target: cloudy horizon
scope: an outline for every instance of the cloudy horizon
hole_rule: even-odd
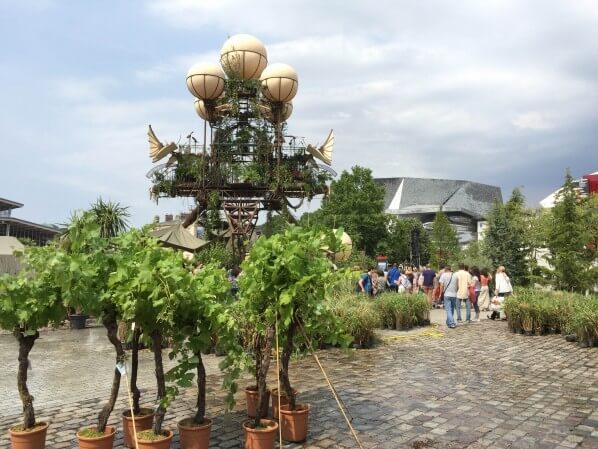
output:
[[[288,126],[289,133],[306,137],[308,142],[321,143],[332,127],[337,135],[332,167],[339,173],[357,164],[371,169],[375,177],[418,177],[463,179],[499,186],[505,199],[516,186],[521,188],[530,206],[537,207],[539,202],[561,185],[567,167],[575,178],[598,170],[598,3],[591,1],[439,1],[320,2],[313,0],[278,2],[265,0],[248,3],[235,0],[152,0],[133,2],[69,2],[57,0],[0,0],[0,35],[5,43],[0,64],[3,106],[0,110],[2,177],[0,196],[26,204],[14,216],[42,223],[65,223],[73,210],[86,208],[100,196],[130,207],[134,226],[150,222],[154,215],[184,211],[193,205],[191,199],[150,200],[147,173],[152,167],[147,148],[147,125],[151,123],[159,139],[176,141],[192,131],[201,136],[203,125],[193,109],[193,99],[185,87],[185,73],[195,61],[218,62],[219,50],[229,35],[251,33],[266,45],[270,62],[287,62],[299,73],[299,90]]]

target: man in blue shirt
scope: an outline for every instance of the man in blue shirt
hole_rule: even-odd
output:
[[[396,263],[394,263],[388,272],[387,277],[387,282],[389,289],[390,289],[396,292],[398,291],[398,286],[397,282],[401,274],[399,269]]]
[[[372,277],[373,268],[369,266],[367,273],[363,274],[360,279],[359,282],[359,286],[360,288],[362,293],[365,293],[371,295],[373,294],[373,290]]]

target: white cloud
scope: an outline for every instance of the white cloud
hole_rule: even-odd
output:
[[[518,128],[536,130],[544,130],[552,128],[552,126],[549,122],[541,113],[537,112],[527,112],[529,113],[520,114],[515,117],[512,121],[513,125]]]

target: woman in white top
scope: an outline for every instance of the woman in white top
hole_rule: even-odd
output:
[[[493,319],[500,318],[502,313],[504,300],[507,297],[512,293],[513,289],[509,278],[505,271],[505,266],[498,266],[495,279],[495,298],[492,299],[490,307],[492,314],[487,318]]]
[[[497,269],[495,280],[495,295],[503,298],[509,296],[513,291],[511,283],[509,278],[505,271],[505,267],[500,265]]]

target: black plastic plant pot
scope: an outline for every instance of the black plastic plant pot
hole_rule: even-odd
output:
[[[71,314],[69,316],[70,328],[73,329],[84,329],[86,326],[86,321],[88,317],[87,315],[81,314]]]

